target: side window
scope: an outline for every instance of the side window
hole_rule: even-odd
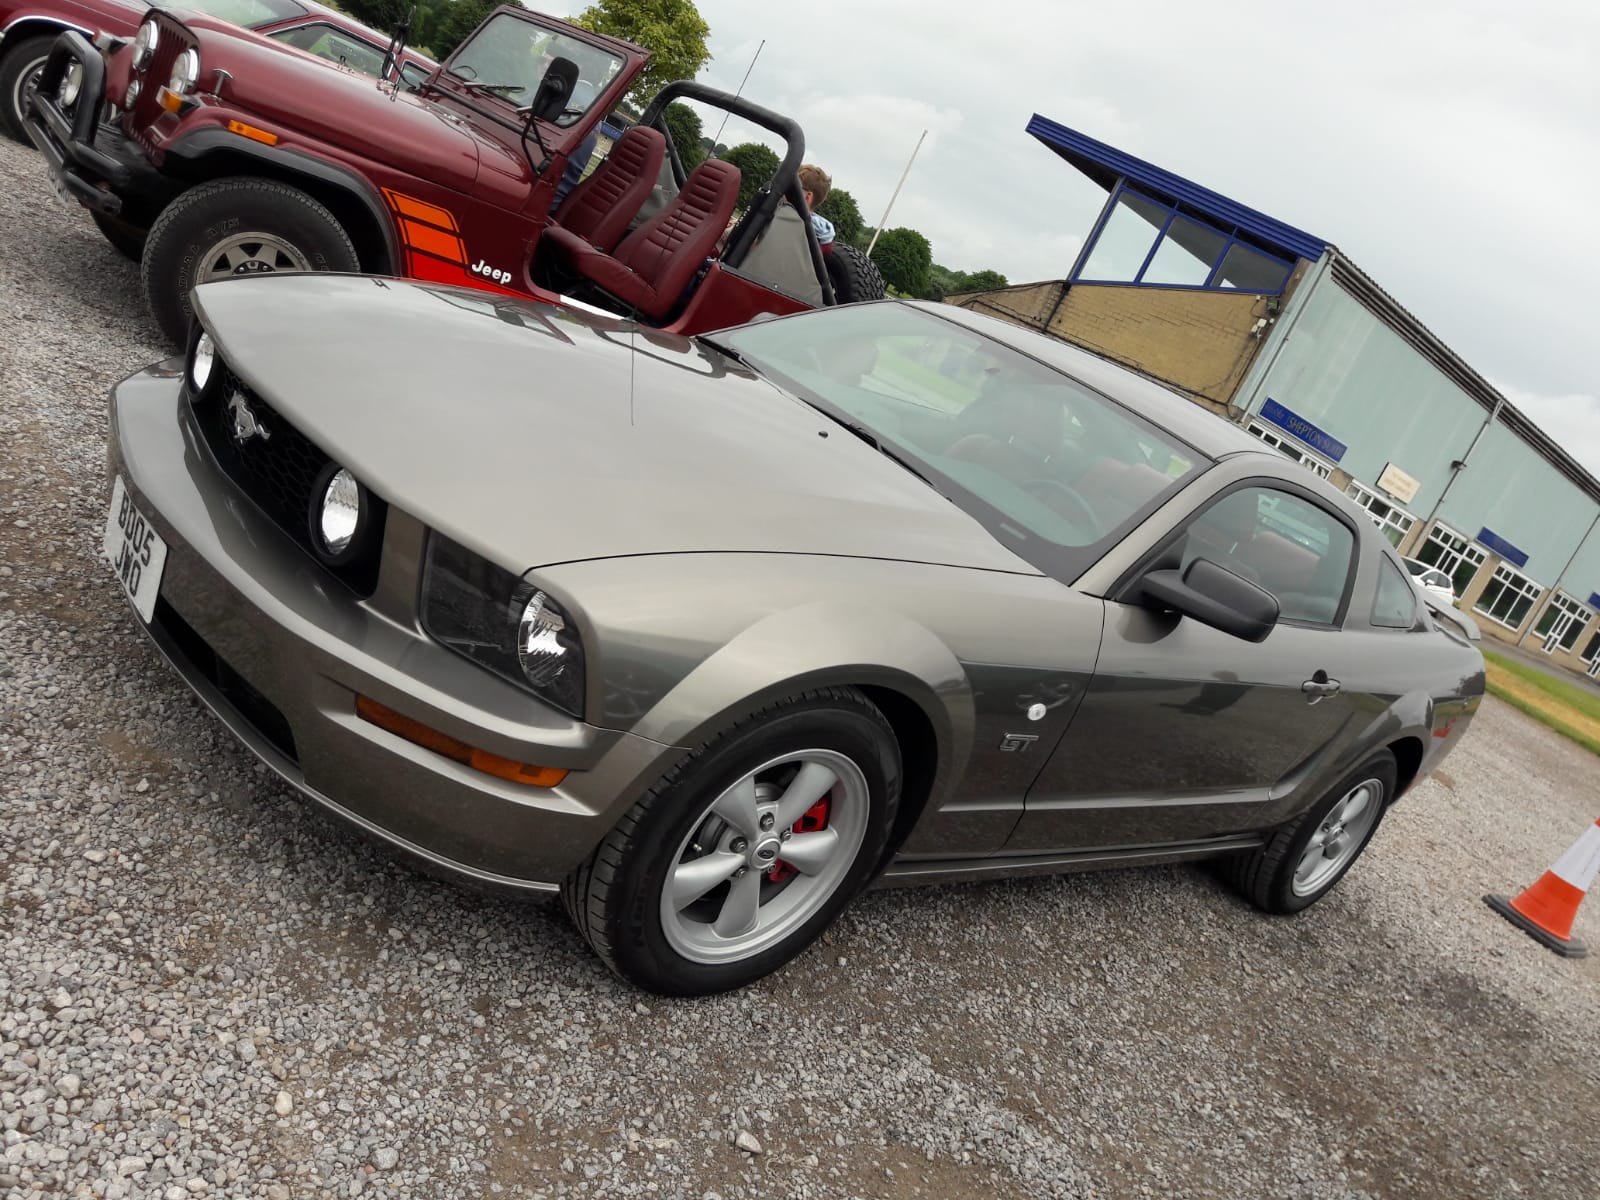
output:
[[[1292,494],[1267,487],[1248,487],[1227,494],[1199,515],[1189,527],[1183,555],[1184,568],[1196,557],[1204,557],[1256,583],[1277,598],[1283,620],[1329,625],[1337,618],[1354,555],[1354,536],[1342,522],[1318,506]]]
[[[361,74],[377,77],[381,71],[384,52],[328,24],[314,23],[268,35],[275,39]]]
[[[1386,556],[1379,560],[1379,576],[1372,618],[1373,624],[1390,628],[1411,629],[1416,618],[1416,598],[1412,584]]]

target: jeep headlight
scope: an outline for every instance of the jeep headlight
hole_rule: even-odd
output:
[[[582,718],[585,681],[585,659],[577,628],[558,603],[542,590],[438,534],[431,536],[425,571],[421,615],[424,629],[439,642],[573,716]]]
[[[58,87],[57,94],[58,103],[63,110],[70,111],[76,104],[81,92],[84,74],[84,68],[80,62],[74,61],[69,64]]]
[[[179,54],[174,63],[172,73],[167,86],[170,91],[177,95],[185,95],[192,90],[199,78],[200,64],[198,53],[194,48],[188,48]]]
[[[135,37],[131,61],[134,70],[142,72],[149,65],[159,41],[159,27],[153,19],[142,23]]]

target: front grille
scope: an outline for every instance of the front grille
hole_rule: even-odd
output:
[[[158,22],[159,40],[150,64],[137,76],[141,81],[141,91],[132,113],[133,126],[141,128],[150,125],[163,113],[158,96],[159,89],[169,81],[174,63],[181,52],[195,44],[193,36],[180,22],[165,13],[155,13],[152,18]]]
[[[219,467],[274,524],[313,557],[318,557],[313,543],[310,523],[317,482],[332,460],[219,358],[214,368],[222,373],[204,400],[191,397],[191,407],[205,441]],[[360,551],[349,562],[324,567],[361,597],[369,596],[376,587],[387,504],[369,491],[370,515]],[[241,440],[236,436],[236,396],[260,432]]]
[[[158,597],[152,619],[152,626],[193,669],[214,686],[247,723],[286,758],[298,765],[296,746],[289,724],[279,709],[219,656],[205,639],[196,631],[163,599]]]

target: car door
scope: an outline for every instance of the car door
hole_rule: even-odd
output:
[[[1351,519],[1322,502],[1313,492],[1281,480],[1256,479],[1233,485],[1205,506],[1160,545],[1149,560],[1186,565],[1203,556],[1274,593],[1281,617],[1263,642],[1250,643],[1184,616],[1146,608],[1132,600],[1108,599],[1101,652],[1089,688],[1069,727],[1026,797],[1024,815],[1005,850],[1023,852],[1183,842],[1248,830],[1276,820],[1273,804],[1316,764],[1352,717],[1353,705],[1339,685],[1341,626],[1348,605],[1359,541]]]

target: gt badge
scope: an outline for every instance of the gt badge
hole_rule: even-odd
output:
[[[261,424],[247,402],[242,392],[236,391],[230,396],[229,405],[233,425],[232,434],[237,445],[243,445],[254,437],[260,437],[263,441],[270,440],[271,432]]]
[[[1039,735],[1012,733],[1005,733],[1002,738],[998,748],[1002,752],[1025,752],[1031,745],[1039,740]]]

